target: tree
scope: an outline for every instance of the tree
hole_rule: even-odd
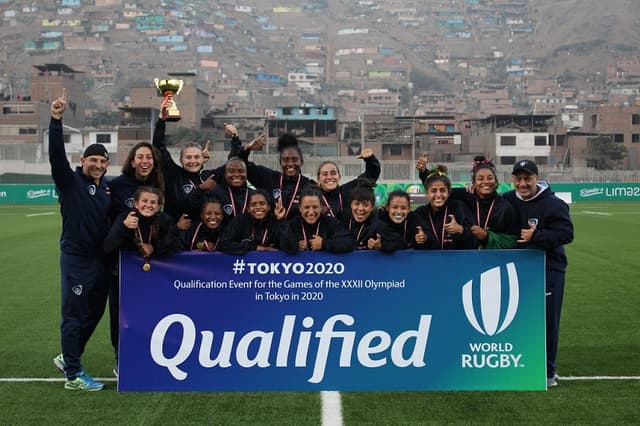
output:
[[[587,141],[586,161],[588,167],[594,167],[599,170],[607,170],[619,168],[619,162],[626,158],[627,154],[627,149],[622,143],[614,142],[610,136],[601,135],[596,137],[590,138]]]

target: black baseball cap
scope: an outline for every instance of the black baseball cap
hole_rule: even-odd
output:
[[[97,143],[96,143],[89,145],[85,150],[83,156],[85,158],[96,155],[104,157],[107,160],[109,160],[109,154],[107,150],[104,145]]]
[[[526,160],[521,160],[516,162],[513,168],[512,174],[516,174],[519,172],[523,171],[530,174],[538,175],[538,167],[533,161],[524,159]]]

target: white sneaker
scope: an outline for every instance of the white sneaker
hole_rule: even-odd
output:
[[[61,352],[60,354],[53,358],[53,363],[57,369],[59,369],[62,373],[66,372],[64,370],[66,366],[63,355]]]

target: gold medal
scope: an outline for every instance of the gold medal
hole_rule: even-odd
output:
[[[150,263],[149,262],[145,262],[142,269],[146,272],[150,271],[151,267]]]

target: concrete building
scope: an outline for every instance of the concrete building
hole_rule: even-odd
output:
[[[573,131],[570,135],[570,141],[572,165],[577,166],[586,165],[587,145],[590,138],[601,136],[609,137],[613,142],[623,144],[627,150],[627,157],[618,164],[621,169],[640,169],[640,106],[611,106],[603,105],[595,108],[585,109],[584,114],[584,122],[582,127]]]
[[[267,119],[268,136],[271,144],[275,144],[278,137],[285,133],[291,133],[297,136],[301,144],[301,148],[310,155],[327,156],[339,156],[339,143],[337,133],[337,122],[336,111],[335,107],[308,105],[299,106],[277,107],[274,114]]]
[[[556,115],[493,115],[483,119],[471,122],[470,134],[465,152],[482,154],[492,158],[497,165],[511,165],[521,158],[528,158],[533,160],[541,166],[554,167],[559,167],[565,164],[568,153],[565,128],[559,124]]]
[[[14,96],[0,102],[0,144],[7,145],[15,145],[14,150],[21,151],[15,157],[30,158],[41,157],[41,143],[44,132],[48,127],[50,115],[50,105],[52,101],[63,94],[63,89],[66,89],[68,105],[64,117],[64,124],[73,128],[81,128],[84,124],[87,99],[83,81],[82,74],[63,64],[46,64],[35,66],[30,82],[28,96]],[[6,159],[5,153],[9,148],[5,146],[1,155]]]

